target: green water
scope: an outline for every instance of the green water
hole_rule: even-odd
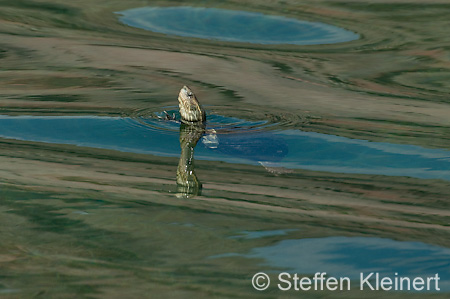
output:
[[[137,1],[79,1],[73,3],[54,1],[0,1],[0,237],[0,298],[183,298],[374,297],[447,297],[450,290],[449,194],[450,110],[449,106],[450,42],[446,27],[450,6],[444,2],[425,5],[416,1],[392,2],[286,1],[244,1],[237,3],[230,1],[153,1],[153,7],[184,6],[240,11],[327,24],[359,34],[356,40],[323,45],[252,44],[165,34],[124,26],[116,12],[150,5]],[[196,145],[193,163],[202,188],[190,193],[176,185],[181,138],[186,138],[178,123],[161,120],[164,111],[174,112],[178,91],[187,83],[208,110],[207,130]],[[424,292],[359,290],[359,273],[377,272],[383,276],[431,277],[439,273],[439,288]],[[311,278],[318,272],[351,279],[351,291],[281,291],[277,286],[280,271]],[[260,271],[268,274],[272,284],[263,292],[252,288],[252,276]]]

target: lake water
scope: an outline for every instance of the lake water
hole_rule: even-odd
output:
[[[211,0],[206,8],[191,0],[176,8],[173,1],[156,1],[151,8],[138,1],[79,1],[70,4],[54,0],[43,3],[21,2],[0,4],[0,228],[0,298],[188,298],[369,297],[447,297],[450,290],[450,204],[450,109],[449,105],[450,39],[446,27],[450,5],[443,3],[423,4],[413,0],[399,2],[266,2],[242,1],[238,4]],[[430,291],[373,291],[359,288],[360,275],[374,273],[384,277],[439,277],[439,291],[432,280]],[[312,279],[316,273],[327,272],[326,277],[349,277],[352,290],[281,291],[277,286],[281,271]],[[167,112],[178,120],[177,93],[187,83],[207,110],[206,128],[201,134],[165,117]],[[267,289],[258,292],[252,285],[252,277],[262,271],[272,280]],[[198,180],[194,189],[179,185],[180,167]],[[191,154],[180,158],[182,150]]]
[[[231,163],[237,163],[283,167],[287,169],[303,169],[342,173],[377,174],[391,176],[405,176],[450,180],[450,151],[437,149],[429,149],[418,146],[366,141],[312,132],[304,132],[300,130],[284,129],[276,123],[267,124],[263,121],[255,122],[209,114],[208,130],[196,150],[195,158],[199,160],[221,161]],[[158,119],[156,112],[154,117],[136,119],[131,117],[60,116],[0,116],[1,137],[21,140],[72,145],[116,150],[126,152],[148,154],[167,157],[178,157],[180,153],[178,137],[179,123]],[[168,114],[176,112],[169,110]]]
[[[181,6],[179,7],[142,7],[118,12],[120,21],[128,25],[164,34],[236,42],[241,42],[263,44],[288,44],[303,45],[326,44],[345,42],[357,39],[357,34],[344,29],[318,22],[310,22],[289,18],[252,12],[211,8]]]

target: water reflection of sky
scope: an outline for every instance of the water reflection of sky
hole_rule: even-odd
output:
[[[127,25],[160,33],[181,36],[236,42],[245,42],[261,44],[291,44],[302,45],[327,44],[351,41],[359,38],[357,34],[344,29],[322,23],[302,21],[295,19],[278,16],[265,15],[260,13],[221,9],[179,6],[180,7],[146,7],[131,9],[119,12],[120,16],[119,20]]]
[[[259,258],[263,261],[261,265],[293,273],[306,274],[313,274],[317,272],[326,272],[329,276],[340,277],[348,277],[353,280],[359,281],[361,271],[366,274],[377,272],[382,276],[394,277],[396,272],[400,276],[406,276],[412,278],[419,276],[423,277],[432,276],[438,273],[440,278],[439,285],[442,291],[450,291],[450,249],[420,242],[407,242],[381,238],[359,237],[327,237],[325,238],[313,238],[284,240],[270,246],[254,248],[247,254],[227,254],[211,257],[215,258],[239,256],[250,258]]]
[[[267,237],[280,236],[287,235],[287,233],[294,231],[296,231],[296,229],[279,229],[281,230],[276,230],[256,231],[242,231],[237,235],[229,237],[232,239],[255,239]]]
[[[197,145],[195,155],[196,159],[252,164],[257,165],[261,162],[271,165],[293,168],[345,173],[379,174],[393,176],[408,176],[420,178],[436,178],[450,180],[450,151],[424,148],[418,146],[373,142],[298,130],[283,130],[271,132],[257,132],[242,134],[226,134],[218,135],[217,148],[201,143]],[[0,137],[22,140],[75,145],[162,156],[177,157],[180,153],[178,134],[173,128],[179,128],[176,123],[169,124],[172,128],[164,129],[167,123],[156,119],[148,120],[148,124],[153,122],[154,126],[143,125],[133,119],[116,117],[70,116],[0,116]]]

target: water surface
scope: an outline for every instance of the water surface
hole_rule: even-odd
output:
[[[284,270],[305,275],[322,271],[354,278],[359,271],[378,271],[383,275],[425,276],[440,273],[442,291],[431,296],[447,299],[449,288],[450,209],[449,144],[450,36],[448,32],[449,4],[406,1],[293,1],[204,1],[203,5],[228,9],[195,7],[199,1],[183,1],[183,7],[172,7],[175,1],[71,1],[2,1],[0,5],[0,262],[0,297],[17,298],[244,298],[308,297],[379,298],[379,292],[279,292],[275,286],[258,293],[250,285],[253,274],[263,271],[272,276]],[[208,110],[207,131],[195,147],[195,172],[203,187],[199,193],[188,198],[180,196],[176,176],[180,150],[180,124],[159,119],[164,109],[174,112],[177,92],[185,83],[192,87]],[[424,293],[382,292],[383,297],[424,298]],[[147,4],[161,7],[134,9]]]
[[[395,274],[412,278],[419,276],[434,276],[436,272],[440,274],[439,288],[443,291],[450,291],[450,249],[419,242],[402,242],[389,239],[361,237],[350,237],[334,236],[336,237],[293,239],[286,239],[273,245],[255,248],[248,253],[243,255],[230,253],[211,257],[216,258],[239,256],[263,260],[263,266],[280,267],[291,273],[313,274],[319,271],[335,277],[348,277],[354,281],[358,281],[362,272],[366,276],[372,272],[380,273],[380,277],[386,276],[393,278]]]
[[[210,8],[181,6],[179,7],[146,7],[131,9],[119,12],[120,16],[120,21],[130,26],[170,35],[201,38],[234,42],[240,42],[262,44],[285,44],[304,45],[327,44],[346,42],[354,40],[360,37],[356,33],[337,27],[323,23],[303,21],[284,17],[244,11]]]
[[[421,178],[450,180],[450,151],[438,149],[429,149],[418,146],[366,141],[337,136],[278,127],[274,124],[268,124],[264,121],[250,121],[216,115],[209,115],[210,121],[207,125],[206,133],[196,150],[195,158],[201,160],[220,161],[256,165],[261,164],[268,167],[278,167],[314,170],[339,173],[377,174],[391,176],[408,176]],[[147,118],[82,116],[8,116],[2,115],[0,119],[0,137],[24,140],[75,145],[170,157],[177,157],[180,153],[178,136],[179,123],[151,117]]]

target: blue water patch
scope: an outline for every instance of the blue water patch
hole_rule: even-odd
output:
[[[367,141],[311,132],[305,132],[297,130],[286,130],[275,134],[289,141],[289,154],[278,164],[285,167],[344,173],[376,174],[394,176],[407,176],[421,178],[434,178],[450,180],[450,151],[438,149],[429,149],[418,146]]]
[[[246,131],[239,133],[214,134],[207,126],[207,132],[195,148],[195,158],[201,160],[222,161],[232,163],[237,163],[312,170],[341,173],[377,174],[391,176],[407,176],[419,178],[450,180],[450,151],[438,149],[428,149],[419,146],[374,142],[312,132],[305,132],[300,130]],[[143,124],[135,119],[127,117],[67,116],[0,116],[0,137],[13,139],[99,148],[169,157],[176,157],[180,155],[179,134],[179,123],[150,118]]]
[[[212,257],[212,258],[231,257],[236,256],[250,258],[257,258],[263,260],[262,266],[267,266],[293,273],[310,275],[319,272],[326,272],[328,276],[339,277],[348,277],[353,280],[360,281],[360,274],[364,273],[365,277],[372,272],[379,273],[380,277],[386,276],[394,278],[396,273],[400,276],[405,276],[413,279],[418,276],[423,277],[435,276],[437,272],[440,278],[439,285],[441,291],[450,291],[450,249],[420,242],[405,242],[382,238],[358,237],[338,237],[314,238],[284,240],[270,246],[255,248],[246,254],[229,253]]]
[[[244,11],[198,7],[178,6],[180,7],[146,7],[131,9],[119,12],[121,22],[130,26],[170,35],[218,40],[232,42],[242,42],[260,44],[283,44],[306,45],[329,44],[352,41],[359,38],[359,35],[350,31],[324,23],[303,21],[291,18]]]

